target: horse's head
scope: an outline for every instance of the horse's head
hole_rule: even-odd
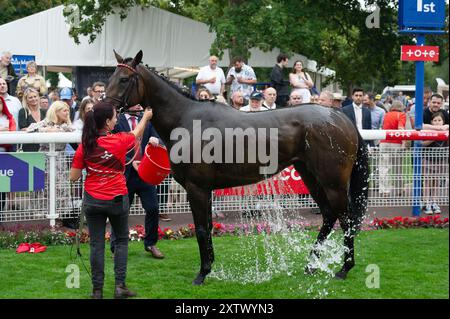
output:
[[[144,102],[144,85],[142,76],[138,71],[138,67],[142,60],[143,54],[142,50],[138,52],[134,58],[128,58],[124,59],[114,50],[115,56],[118,63],[116,70],[110,78],[106,91],[105,100],[110,100],[111,103],[116,106],[117,110],[126,111],[133,106]]]

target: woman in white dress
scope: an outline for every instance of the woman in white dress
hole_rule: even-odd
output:
[[[289,76],[290,83],[294,90],[299,92],[302,96],[302,103],[310,103],[311,95],[310,90],[314,85],[314,84],[309,74],[303,71],[303,65],[301,61],[295,61],[292,72]]]

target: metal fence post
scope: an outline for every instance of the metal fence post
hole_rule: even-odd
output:
[[[47,215],[47,218],[50,219],[50,226],[53,227],[56,225],[56,218],[60,217],[56,212],[56,158],[58,154],[56,151],[56,147],[55,143],[49,143],[49,152],[46,154],[49,158],[49,206],[48,204],[49,210],[49,215]]]

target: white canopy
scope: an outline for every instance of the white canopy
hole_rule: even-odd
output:
[[[48,67],[63,66],[116,66],[113,48],[124,57],[133,56],[142,49],[144,53],[143,62],[160,70],[170,69],[170,76],[178,74],[180,78],[194,74],[198,71],[198,67],[208,64],[209,51],[215,35],[210,32],[206,24],[153,7],[143,9],[136,7],[131,9],[126,19],[122,21],[117,14],[108,16],[102,32],[93,43],[89,44],[87,37],[80,37],[81,44],[77,46],[68,34],[69,26],[63,14],[63,5],[17,20],[0,26],[0,36],[3,48],[17,55],[35,55],[37,64]],[[265,53],[257,49],[252,49],[249,64],[253,67],[272,67],[275,63],[279,50]],[[309,70],[316,72],[316,63],[301,55],[295,55],[292,60],[302,60]],[[229,57],[227,51],[218,65],[223,66],[229,66]],[[325,68],[320,74],[326,76],[335,73]]]

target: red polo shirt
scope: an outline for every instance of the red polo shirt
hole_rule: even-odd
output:
[[[87,168],[87,176],[84,184],[86,192],[96,199],[106,200],[110,200],[119,195],[125,195],[128,193],[124,174],[125,168],[125,159],[127,151],[134,147],[136,140],[135,136],[131,133],[122,132],[99,137],[97,140],[98,145],[94,151],[85,158],[82,144],[77,149],[72,164],[72,168],[81,169]]]
[[[385,130],[397,130],[400,128],[404,129],[406,124],[406,114],[400,111],[391,111],[387,113],[386,113],[384,117],[382,129]],[[402,144],[402,141],[381,140],[380,143]]]

